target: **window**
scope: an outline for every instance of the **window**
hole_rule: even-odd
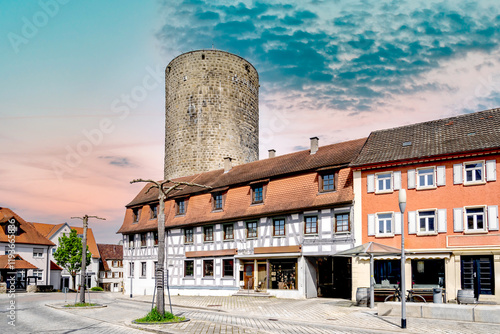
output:
[[[232,259],[223,259],[223,277],[232,277],[234,274],[234,260]]]
[[[213,268],[214,260],[203,260],[203,275],[204,277],[213,276]]]
[[[184,263],[184,276],[186,277],[190,277],[194,276],[194,261],[192,260],[185,260]]]
[[[434,167],[430,167],[432,168],[427,168],[417,169],[417,189],[431,188],[435,188],[436,187],[435,178],[435,172]]]
[[[263,203],[263,187],[262,185],[252,186],[252,204]]]
[[[33,258],[43,258],[43,248],[33,248]]]
[[[51,253],[52,251],[52,254],[53,256],[56,251],[56,248],[52,248]]]
[[[257,238],[257,222],[253,221],[255,222],[248,222],[246,223],[247,227],[247,238]]]
[[[349,215],[348,213],[345,213],[341,214],[336,214],[335,217],[336,224],[335,229],[336,232],[349,232],[350,230]]]
[[[154,261],[153,270],[152,277],[155,278],[156,276],[156,274],[158,263],[157,261]]]
[[[213,194],[213,199],[212,197],[213,203],[213,210],[222,210],[223,208],[223,197],[222,193],[217,193]]]
[[[147,246],[147,235],[146,233],[142,233],[141,235],[140,233],[141,247],[143,248]]]
[[[158,236],[158,232],[156,231],[154,232],[153,233],[154,245],[157,246],[158,244],[159,239]]]
[[[38,277],[39,280],[43,280],[43,270],[33,270],[33,276]]]
[[[179,199],[177,200],[176,201],[176,215],[184,215],[186,212],[186,200],[184,199]]]
[[[140,216],[140,208],[134,208],[132,209],[133,215],[133,223],[135,223],[139,222]]]
[[[401,272],[401,260],[374,260],[374,279],[376,288],[394,288],[399,285]]]
[[[117,260],[113,260],[112,263],[112,267],[118,267],[118,261]]]
[[[380,214],[377,214],[377,234],[382,235],[391,235],[393,234],[392,221],[392,213],[384,213]]]
[[[376,174],[375,176],[376,192],[388,192],[392,191],[392,173],[388,172],[390,173],[384,173]]]
[[[193,243],[193,228],[188,228],[184,229],[184,242],[187,243]]]
[[[150,205],[150,212],[151,214],[150,219],[156,219],[158,216],[158,205]]]
[[[206,242],[210,242],[214,241],[213,236],[213,226],[208,226],[204,227],[204,241]]]
[[[130,262],[129,273],[129,277],[134,277],[134,262]]]
[[[146,277],[147,273],[146,275],[147,272],[146,270],[147,268],[147,263],[145,262],[141,262],[141,277]]]
[[[298,272],[297,259],[284,259],[282,260],[269,260],[270,272],[270,289],[298,289],[297,278]]]
[[[224,234],[224,240],[233,240],[234,238],[234,225],[232,224],[227,224],[223,226]]]
[[[470,163],[464,163],[465,177],[464,184],[470,184],[481,183],[485,182],[484,173],[484,163],[482,162],[474,162]]]
[[[318,230],[317,220],[317,216],[308,216],[306,217],[305,218],[305,226],[304,233],[307,234],[317,234]]]
[[[418,232],[421,233],[435,233],[436,231],[436,213],[433,209],[429,211],[419,211],[418,214]]]
[[[475,232],[479,232],[486,231],[485,213],[485,209],[484,207],[480,207],[478,208],[466,208],[465,211],[466,219],[466,223],[465,230],[468,231]]]
[[[285,236],[285,220],[283,219],[274,219],[273,222],[273,235],[276,236]]]
[[[128,235],[129,244],[129,248],[134,248],[134,235]]]
[[[320,190],[321,192],[334,191],[335,189],[335,175],[332,171],[332,173],[324,174],[320,176]]]

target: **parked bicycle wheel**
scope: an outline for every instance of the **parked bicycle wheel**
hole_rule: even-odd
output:
[[[390,295],[386,297],[384,301],[386,302],[395,301],[400,301],[400,297],[398,295],[394,294],[392,295]]]
[[[421,302],[426,303],[426,301],[424,297],[420,295],[413,295],[411,296],[409,301],[412,302]]]

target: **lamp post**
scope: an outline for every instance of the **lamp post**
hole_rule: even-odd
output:
[[[401,328],[406,329],[406,301],[405,280],[405,261],[406,263],[404,244],[404,214],[406,206],[406,193],[405,189],[400,189],[399,194],[398,201],[401,214],[401,276]]]

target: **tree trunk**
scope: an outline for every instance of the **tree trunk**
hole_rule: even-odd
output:
[[[158,228],[158,260],[156,273],[155,277],[157,290],[156,292],[157,298],[157,309],[159,313],[163,316],[165,314],[164,285],[164,273],[165,251],[165,212],[164,214],[165,206],[165,196],[160,188],[159,191],[159,205]]]

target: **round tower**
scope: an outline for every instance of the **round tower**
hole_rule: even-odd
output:
[[[164,178],[170,179],[222,168],[224,167],[224,157],[230,157],[234,166],[258,160],[259,136],[258,132],[259,122],[258,95],[259,83],[257,70],[248,61],[236,55],[218,50],[198,50],[179,55],[169,63],[165,70],[166,86],[166,126]]]

